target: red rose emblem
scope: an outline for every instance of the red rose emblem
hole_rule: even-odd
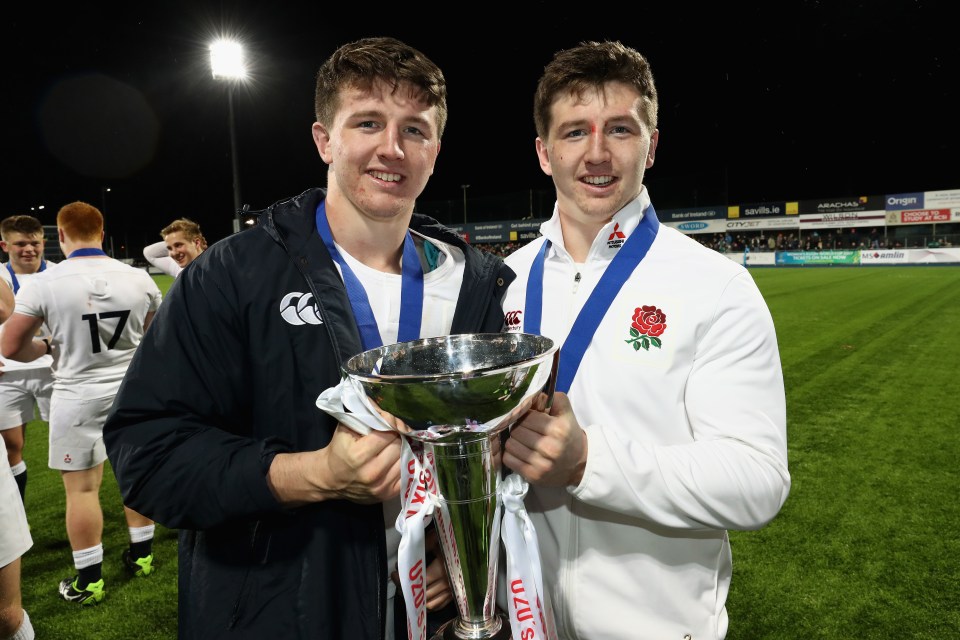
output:
[[[660,336],[666,328],[666,316],[661,310],[652,305],[645,305],[635,309],[633,320],[633,327],[637,329],[639,333],[651,336]]]
[[[643,349],[648,350],[651,345],[661,349],[662,343],[659,338],[667,328],[665,313],[654,305],[643,305],[635,309],[630,330],[631,338],[625,341],[632,345],[635,350]]]

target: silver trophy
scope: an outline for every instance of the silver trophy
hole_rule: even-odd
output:
[[[365,351],[349,359],[342,369],[351,386],[379,410],[389,415],[397,431],[422,443],[424,456],[432,458],[440,508],[434,514],[446,567],[458,609],[458,617],[444,624],[432,638],[436,640],[499,640],[511,637],[508,619],[496,611],[496,578],[500,545],[498,488],[500,481],[499,454],[501,432],[513,425],[545,392],[547,400],[552,397],[559,348],[544,336],[519,333],[451,335],[399,343]]]

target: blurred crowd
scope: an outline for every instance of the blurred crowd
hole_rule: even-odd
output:
[[[936,247],[953,247],[954,242],[949,235],[937,236],[913,236],[902,238],[887,236],[878,228],[866,229],[851,228],[847,230],[825,230],[824,234],[816,230],[804,234],[760,231],[733,233],[696,234],[690,236],[707,247],[722,253],[741,252],[748,248],[752,252],[777,251],[814,251],[852,249],[886,249]],[[519,242],[501,243],[479,243],[474,246],[505,257],[525,243]]]

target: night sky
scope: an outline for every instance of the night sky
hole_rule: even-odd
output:
[[[657,209],[923,191],[960,188],[960,66],[955,23],[943,2],[806,2],[718,3],[697,11],[692,3],[580,3],[563,10],[558,2],[466,3],[356,4],[288,2],[203,2],[127,3],[108,10],[35,4],[5,16],[3,46],[9,69],[3,92],[3,216],[28,212],[53,225],[57,208],[73,200],[87,200],[106,210],[107,234],[133,258],[171,220],[185,215],[199,222],[211,242],[232,232],[233,202],[226,85],[210,74],[208,44],[218,34],[241,36],[251,59],[252,81],[234,96],[242,200],[256,210],[325,182],[325,169],[309,137],[316,67],[339,45],[363,36],[392,35],[422,50],[442,68],[448,81],[450,117],[436,171],[420,201],[462,200],[465,183],[469,199],[532,191],[551,192],[553,183],[540,171],[534,151],[532,97],[537,78],[554,51],[587,40],[619,39],[645,53],[652,65],[660,97],[660,140],[656,162],[645,179]]]

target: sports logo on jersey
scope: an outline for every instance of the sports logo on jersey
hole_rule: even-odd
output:
[[[64,463],[68,464],[72,463],[72,459],[69,453],[66,453],[64,457]]]
[[[619,249],[624,244],[626,237],[624,233],[620,230],[619,223],[615,223],[614,231],[610,235],[607,242],[608,248],[613,249]]]
[[[504,320],[504,327],[507,332],[520,332],[522,323],[521,318],[522,314],[522,310],[514,310],[506,313]]]
[[[285,295],[280,304],[280,309],[281,317],[288,323],[292,325],[302,325],[307,324],[314,325],[318,325],[322,324],[318,307],[314,301],[312,293],[291,292]]]
[[[637,351],[642,348],[648,352],[651,345],[659,349],[663,345],[660,337],[667,329],[665,313],[654,305],[643,305],[635,309],[629,331],[630,339],[624,341]]]

